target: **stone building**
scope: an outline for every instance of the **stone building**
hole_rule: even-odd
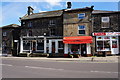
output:
[[[63,10],[50,11],[38,13],[33,13],[33,10],[29,5],[28,10],[28,14],[22,17],[21,17],[20,21],[21,19],[21,30],[20,41],[21,39],[20,45],[21,43],[20,49],[20,53],[33,53],[37,54],[46,53],[44,54],[49,53],[49,56],[53,57],[54,56],[60,56],[58,57],[63,56],[63,46],[64,48],[62,40],[63,36]]]
[[[91,51],[92,35],[91,37],[92,29],[92,23],[91,18],[93,17],[91,17],[93,9],[93,6],[84,8],[72,9],[68,9],[64,10],[63,19],[63,30],[64,34],[63,32],[64,37],[63,35],[64,49],[64,57],[68,57],[69,56],[68,53],[75,56],[79,55],[82,56],[90,56],[92,55]]]
[[[120,54],[120,22],[119,24],[120,20],[120,12],[118,11],[107,11],[95,10],[92,12],[92,16],[93,30],[93,41],[94,39],[93,46],[93,50],[92,48],[93,53],[96,53],[98,55],[103,55],[104,53],[104,57],[106,55],[115,55]]]
[[[15,42],[16,40],[19,41],[19,25],[15,24],[12,24],[8,25],[0,27],[0,30],[2,33],[1,37],[2,35],[2,54],[5,55],[3,54],[8,55],[10,55],[17,56],[17,52],[19,52],[19,48],[18,50],[19,46],[19,42]]]

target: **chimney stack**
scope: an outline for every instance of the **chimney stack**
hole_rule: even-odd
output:
[[[35,10],[30,6],[28,6],[28,15],[29,15],[33,14],[33,10]]]
[[[71,2],[67,2],[67,9],[71,8],[72,5]]]

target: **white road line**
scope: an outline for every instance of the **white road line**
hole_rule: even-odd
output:
[[[114,73],[118,74],[118,72],[114,72],[104,71],[91,71],[89,72],[100,73]]]
[[[50,68],[40,67],[28,66],[24,66],[27,68],[31,68],[38,69],[42,69],[53,70],[63,70],[65,69],[60,69]]]
[[[6,64],[0,64],[2,67],[2,65],[7,66],[12,66],[14,65]]]

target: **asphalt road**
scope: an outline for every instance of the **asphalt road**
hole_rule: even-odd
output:
[[[97,63],[84,62],[74,61],[56,61],[48,60],[50,61],[46,60],[36,60],[32,59],[34,60],[28,59],[21,59],[3,58],[2,60],[2,64],[1,63],[0,65],[2,65],[2,76],[4,78],[118,78],[118,63],[106,63],[108,62],[104,63],[99,62]]]

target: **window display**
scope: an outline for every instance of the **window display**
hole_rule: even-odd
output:
[[[30,50],[30,41],[23,41],[23,50]]]
[[[117,41],[112,41],[112,48],[117,48]]]
[[[110,47],[110,37],[108,36],[97,36],[97,43],[96,41],[97,45],[97,51],[110,51],[111,50]]]

